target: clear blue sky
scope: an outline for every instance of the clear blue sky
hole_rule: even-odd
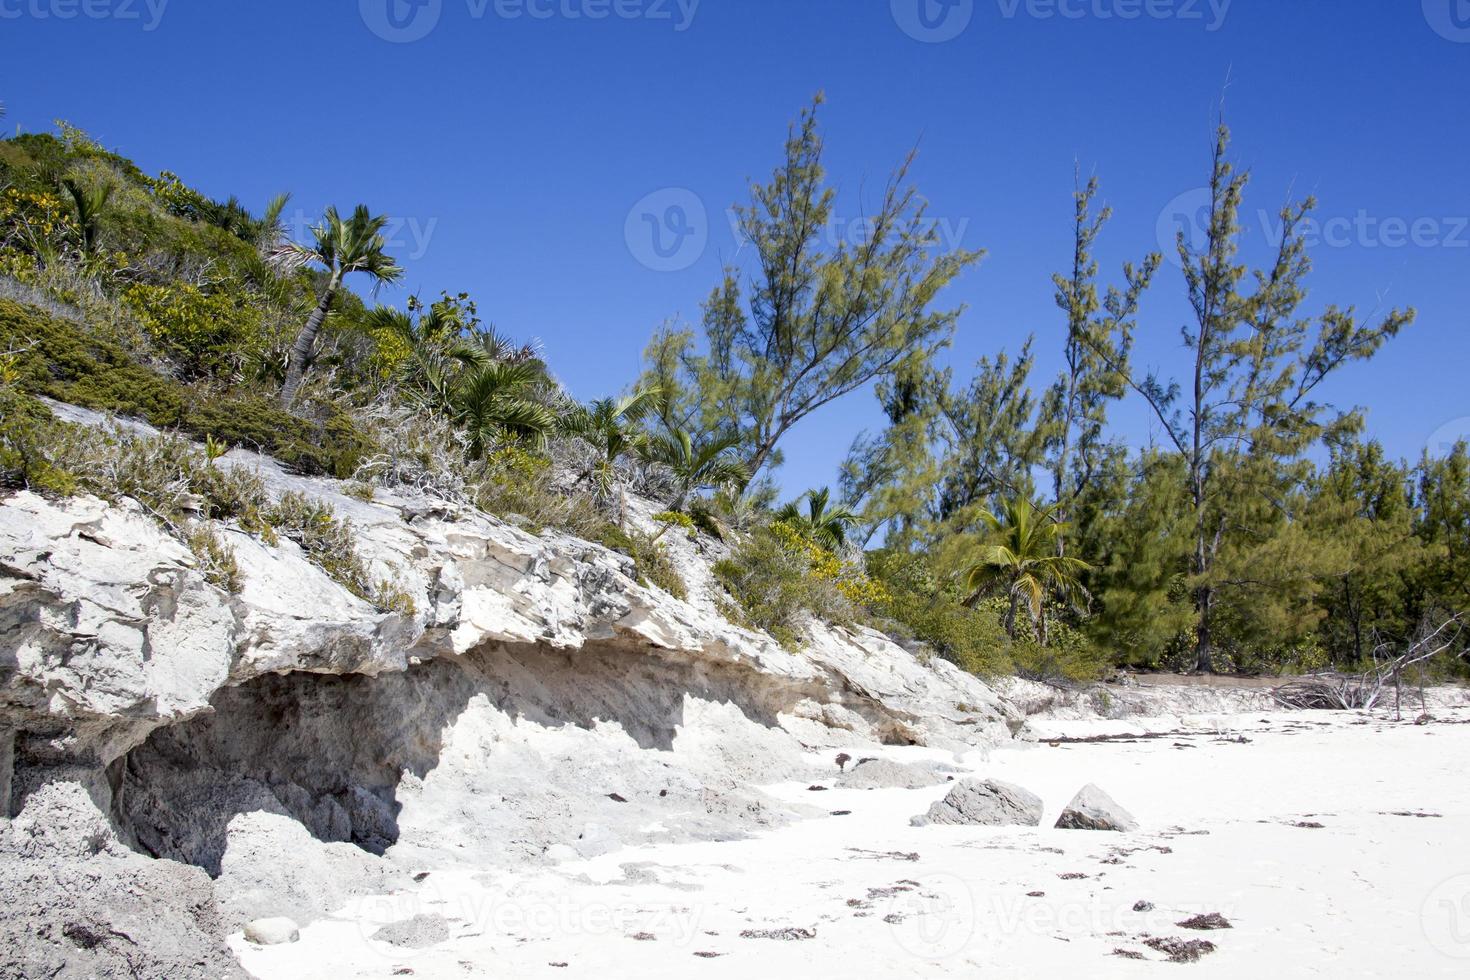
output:
[[[410,274],[386,299],[400,303],[411,291],[471,290],[487,317],[517,336],[541,338],[556,372],[579,398],[615,393],[633,380],[649,332],[669,316],[694,320],[724,261],[742,259],[724,212],[775,165],[788,120],[820,89],[839,215],[856,216],[910,146],[921,145],[914,179],[961,244],[990,251],[944,298],[967,307],[950,360],[963,376],[977,357],[1037,333],[1041,382],[1056,370],[1060,327],[1048,276],[1067,262],[1074,161],[1099,174],[1117,216],[1100,248],[1105,271],[1158,247],[1159,227],[1206,178],[1212,123],[1223,92],[1238,161],[1255,171],[1247,206],[1253,248],[1268,245],[1257,211],[1274,212],[1290,193],[1317,195],[1324,225],[1309,305],[1417,306],[1420,322],[1376,360],[1342,375],[1330,395],[1370,409],[1370,428],[1397,454],[1415,456],[1442,426],[1470,433],[1470,3],[1465,0],[696,0],[394,0],[235,0],[0,0],[0,97],[10,108],[6,125],[38,130],[63,117],[154,171],[169,168],[216,197],[237,194],[255,210],[284,189],[304,215],[360,201],[403,219],[396,248]],[[829,482],[853,435],[879,418],[870,396],[861,393],[813,418],[790,438],[782,481],[794,490]],[[1188,315],[1178,270],[1167,268],[1144,305],[1139,355],[1152,366],[1180,364],[1178,329]],[[669,187],[694,195],[653,197],[659,215],[682,200],[693,238],[667,261],[656,257],[635,205]],[[1130,442],[1150,437],[1144,409],[1130,404],[1118,416]]]

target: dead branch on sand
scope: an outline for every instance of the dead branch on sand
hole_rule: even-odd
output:
[[[1427,623],[1407,649],[1397,652],[1388,644],[1379,644],[1374,653],[1375,667],[1360,674],[1324,673],[1288,682],[1272,691],[1277,704],[1292,710],[1370,710],[1383,705],[1389,691],[1393,691],[1395,718],[1401,720],[1402,685],[1405,672],[1423,665],[1461,646],[1460,639],[1465,627],[1465,614],[1458,613],[1431,627]],[[1421,707],[1425,701],[1421,682]]]

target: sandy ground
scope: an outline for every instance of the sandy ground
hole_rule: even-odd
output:
[[[1470,977],[1470,709],[1437,710],[1438,722],[1421,726],[1357,714],[1311,713],[1115,722],[1036,722],[1057,740],[963,757],[921,749],[888,749],[888,758],[940,759],[1030,788],[1047,802],[1043,830],[912,826],[907,822],[948,789],[810,792],[806,784],[772,786],[772,795],[851,814],[805,821],[754,840],[646,847],[530,871],[431,871],[414,892],[368,899],[304,930],[297,944],[265,948],[231,940],[247,969],[261,978],[439,977],[910,977],[1145,977],[1180,970],[1199,977]],[[1096,782],[1140,820],[1141,832],[1120,834],[1050,829],[1063,805],[1085,783]],[[372,940],[380,924],[435,913],[448,918],[450,940],[419,951]],[[1195,964],[1175,965],[1144,943],[1147,937],[1206,939],[1218,948]],[[1233,929],[1197,933],[1175,923],[1212,911],[1227,917]],[[1158,737],[1098,742],[1065,742],[1066,738],[1162,732]]]

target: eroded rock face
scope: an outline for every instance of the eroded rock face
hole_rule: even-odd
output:
[[[926,814],[914,817],[910,822],[915,826],[940,825],[1004,826],[1040,826],[1044,804],[1039,797],[1020,787],[998,780],[961,780],[941,801],[934,803]]]
[[[0,894],[5,895],[5,913],[0,918],[0,977],[60,977],[70,980],[99,977],[164,977],[203,980],[246,977],[226,945],[210,879],[200,868],[147,858],[122,845],[85,787],[77,782],[56,781],[32,792],[23,811],[0,834]]]
[[[270,461],[236,450],[218,464],[258,469],[273,494],[295,491],[325,501],[350,522],[372,577],[392,579],[415,600],[413,616],[385,613],[345,591],[289,541],[273,548],[238,530],[218,529],[235,551],[244,587],[233,597],[206,582],[191,553],[137,508],[84,498],[57,501],[22,492],[0,499],[0,818],[21,811],[62,783],[84,790],[115,843],[55,862],[52,883],[18,891],[18,930],[49,922],[45,894],[104,859],[118,882],[179,879],[171,894],[198,926],[180,941],[198,954],[170,976],[214,968],[218,933],[259,917],[288,915],[303,925],[354,895],[384,890],[403,874],[453,863],[540,861],[654,839],[723,839],[802,815],[751,788],[759,782],[811,775],[808,749],[883,743],[968,748],[1007,738],[1017,713],[980,681],[945,662],[924,663],[877,632],[812,626],[809,646],[796,652],[724,620],[708,590],[710,555],[676,534],[665,540],[691,588],[687,603],[634,582],[629,561],[598,546],[553,532],[539,535],[432,498],[379,492],[371,504],[343,494],[338,483],[286,475]],[[26,858],[12,847],[0,854],[7,876]],[[153,898],[146,888],[132,899],[141,923]],[[78,932],[103,963],[112,947]],[[87,974],[106,972],[74,949]],[[635,524],[655,507],[634,501]]]

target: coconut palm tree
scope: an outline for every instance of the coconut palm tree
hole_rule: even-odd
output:
[[[261,218],[254,224],[251,234],[253,242],[260,254],[267,257],[280,247],[285,240],[287,231],[282,215],[291,198],[290,193],[283,193],[271,198]]]
[[[1055,519],[1055,507],[1038,509],[1029,498],[1023,497],[1004,504],[1001,517],[986,512],[983,517],[995,540],[983,547],[978,561],[965,572],[965,585],[972,593],[966,604],[972,606],[989,593],[1004,591],[1010,602],[1005,621],[1006,632],[1015,639],[1017,614],[1023,601],[1043,647],[1049,642],[1045,604],[1049,594],[1069,599],[1079,594],[1085,594],[1079,576],[1090,568],[1085,561],[1059,554],[1059,541],[1068,524]]]
[[[538,446],[543,445],[557,423],[555,412],[536,399],[547,381],[540,363],[496,361],[466,368],[457,379],[449,394],[449,417],[469,434],[468,455],[471,460],[480,460],[491,446],[507,438]]]
[[[616,500],[619,526],[624,524],[625,508],[616,468],[621,459],[644,452],[648,437],[641,424],[657,406],[662,393],[656,388],[646,388],[619,399],[602,399],[568,413],[560,425],[564,433],[581,439],[593,448],[596,455],[584,477],[602,499]]]
[[[80,240],[79,244],[84,258],[91,258],[96,253],[100,236],[102,218],[107,212],[116,187],[110,183],[105,183],[86,189],[76,180],[68,178],[62,181],[62,189],[71,200]]]
[[[359,205],[350,218],[344,220],[333,206],[326,210],[323,222],[313,229],[314,244],[310,246],[289,242],[278,247],[271,257],[282,269],[292,271],[310,265],[321,265],[329,274],[317,305],[299,334],[291,351],[285,384],[280,395],[282,405],[288,408],[293,404],[304,378],[318,334],[347,276],[358,271],[373,279],[374,288],[398,281],[404,271],[386,252],[386,242],[382,233],[388,220],[385,216],[374,216],[365,205]]]
[[[496,443],[508,438],[540,447],[556,428],[557,416],[547,399],[553,387],[534,345],[518,345],[494,330],[467,323],[460,307],[450,303],[422,304],[414,300],[409,312],[379,306],[364,317],[369,332],[394,334],[406,344],[409,353],[397,370],[397,383],[413,400],[464,428],[469,435],[468,456],[477,461]]]
[[[784,506],[777,514],[777,519],[795,527],[818,544],[833,550],[845,546],[848,529],[860,519],[860,515],[848,508],[840,505],[832,506],[830,488],[823,487],[809,492],[797,500]],[[800,505],[804,499],[807,503],[806,513],[801,512]]]
[[[677,495],[669,506],[670,511],[683,512],[691,495],[700,490],[736,485],[743,486],[749,479],[749,471],[735,453],[741,442],[737,435],[717,436],[705,441],[696,441],[686,430],[675,428],[665,434],[650,437],[641,455],[646,461],[664,466],[672,473]]]

